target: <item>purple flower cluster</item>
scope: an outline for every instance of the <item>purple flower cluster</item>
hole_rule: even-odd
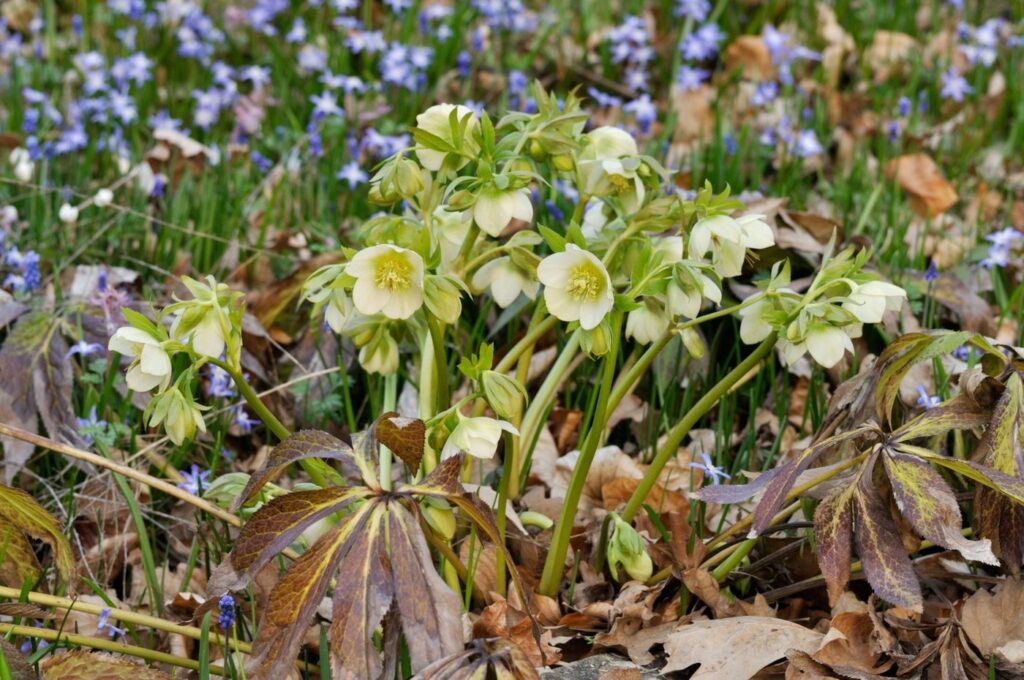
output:
[[[21,251],[14,245],[8,243],[8,231],[17,220],[17,212],[13,207],[9,206],[0,211],[0,271],[6,269],[7,273],[2,282],[2,286],[17,293],[23,293],[37,289],[41,285],[40,258],[39,254],[33,250]]]

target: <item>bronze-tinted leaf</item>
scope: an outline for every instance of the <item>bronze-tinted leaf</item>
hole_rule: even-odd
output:
[[[63,533],[59,522],[26,492],[6,486],[0,485],[0,517],[21,530],[25,534],[32,538],[46,542],[54,552],[54,562],[61,577],[70,589],[74,588],[75,562],[71,545]]]
[[[266,465],[252,476],[242,493],[232,505],[232,509],[236,510],[251,499],[264,485],[282,472],[290,464],[304,459],[315,458],[336,460],[340,462],[344,477],[353,483],[362,477],[362,472],[350,446],[325,432],[314,430],[304,430],[293,434],[277,445],[269,455]]]
[[[437,573],[418,522],[400,503],[392,503],[389,507],[389,534],[392,563],[399,566],[394,573],[394,592],[413,671],[418,672],[431,663],[462,649],[463,639],[460,598]]]
[[[381,513],[387,511],[382,503],[366,503],[353,514],[345,517],[316,542],[310,549],[295,561],[273,590],[259,625],[257,637],[253,644],[254,653],[247,665],[247,671],[252,678],[269,678],[284,677],[299,651],[308,626],[325,594],[339,564],[368,522],[380,522]]]
[[[343,508],[352,501],[367,495],[364,487],[331,487],[310,491],[294,492],[274,499],[255,513],[245,524],[230,555],[230,561],[233,568],[245,579],[244,583],[224,586],[229,590],[239,590],[257,572],[276,555],[296,541],[301,533],[314,523]]]
[[[934,408],[929,409],[901,426],[892,433],[891,438],[897,442],[903,442],[940,435],[956,430],[968,430],[982,427],[988,424],[991,414],[984,412],[977,403],[962,393],[953,399]]]
[[[781,507],[798,476],[803,472],[822,454],[835,448],[845,442],[856,440],[872,431],[871,427],[863,426],[830,437],[809,447],[798,456],[781,467],[779,473],[768,483],[763,496],[754,511],[752,526],[749,536],[754,538],[767,528]]]
[[[461,469],[462,456],[458,455],[441,461],[429,475],[420,482],[405,488],[414,493],[420,493],[443,496],[451,494],[461,494],[464,490],[461,485],[459,477]]]
[[[396,412],[390,412],[382,415],[378,420],[376,432],[379,443],[387,447],[405,463],[407,469],[413,474],[418,470],[423,456],[425,444],[425,423],[419,419],[399,416]]]
[[[986,539],[971,541],[962,536],[962,516],[954,492],[930,464],[919,458],[904,454],[888,452],[882,456],[898,509],[918,534],[939,546],[958,551],[967,559],[998,566],[998,560],[992,552],[990,542]]]
[[[390,608],[394,598],[393,573],[386,549],[384,521],[371,521],[361,532],[340,566],[339,585],[334,590],[330,633],[332,677],[343,680],[381,677],[383,666],[380,655],[374,645],[373,635]]]
[[[920,447],[902,444],[895,448],[902,453],[907,453],[932,462],[980,483],[1014,500],[1019,503],[1024,504],[1024,478],[1017,476],[1011,476],[994,469],[971,460],[955,458],[939,454]]]
[[[918,362],[951,352],[970,340],[974,334],[966,332],[933,331],[929,333],[910,333],[897,338],[882,352],[876,365],[879,376],[875,400],[876,413],[883,422],[891,422],[893,406],[899,394],[900,384],[910,367]]]
[[[173,680],[172,676],[152,668],[144,666],[124,656],[115,656],[108,654],[79,650],[47,657],[40,664],[43,680]]]
[[[923,601],[920,586],[911,561],[908,557],[900,537],[899,531],[886,503],[880,494],[872,478],[873,463],[869,463],[860,476],[853,497],[857,512],[855,522],[855,544],[867,579],[878,596],[891,603],[916,611],[922,611]]]
[[[827,585],[830,604],[834,604],[845,590],[850,578],[853,506],[852,502],[853,486],[842,489],[838,489],[819,504],[814,516],[814,534],[819,564]]]

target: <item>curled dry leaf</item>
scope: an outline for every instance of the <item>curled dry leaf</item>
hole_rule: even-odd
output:
[[[681,671],[696,664],[700,666],[692,676],[692,680],[712,680],[722,678],[751,678],[764,667],[785,657],[790,650],[798,650],[809,654],[817,651],[823,638],[823,634],[788,621],[758,616],[746,616],[709,621],[698,621],[679,627],[669,636],[664,645],[669,660],[662,672]]]
[[[895,179],[902,189],[908,194],[912,208],[920,215],[927,217],[933,217],[952,207],[958,200],[957,192],[944,176],[932,158],[922,153],[899,156],[885,165],[885,174],[890,179]]]
[[[152,668],[138,664],[126,657],[79,650],[46,657],[40,664],[43,680],[173,680],[172,676]]]
[[[1024,585],[1018,580],[1005,580],[993,591],[980,590],[969,597],[963,605],[960,616],[962,626],[969,639],[984,656],[994,655],[1012,663],[1024,663]]]

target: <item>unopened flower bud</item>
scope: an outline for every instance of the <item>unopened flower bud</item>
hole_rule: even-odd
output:
[[[78,208],[67,203],[65,203],[59,208],[58,216],[61,221],[66,224],[73,224],[78,220],[79,214]]]
[[[497,415],[508,420],[517,421],[522,416],[525,393],[523,388],[517,381],[510,377],[492,370],[487,370],[482,373],[480,381],[486,400]]]
[[[98,207],[103,208],[110,206],[113,200],[113,192],[107,188],[101,188],[96,193],[93,200],[94,204]]]
[[[616,515],[613,515],[614,528],[613,533],[608,545],[607,553],[609,568],[614,579],[620,580],[617,568],[620,564],[631,579],[643,582],[647,581],[653,573],[653,563],[638,532],[629,524]]]

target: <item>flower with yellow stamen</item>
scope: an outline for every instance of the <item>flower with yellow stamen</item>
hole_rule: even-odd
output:
[[[366,315],[381,313],[391,319],[407,319],[423,305],[424,263],[420,255],[411,250],[388,244],[384,244],[367,248],[357,253],[346,267],[346,272],[356,279],[353,291],[353,302],[359,312]]]
[[[609,275],[603,264],[596,256],[569,243],[565,251],[548,256],[538,265],[537,278],[545,285],[544,296],[549,310],[556,318],[567,322],[578,321],[584,330],[590,330],[598,326],[613,306],[614,295]]]

